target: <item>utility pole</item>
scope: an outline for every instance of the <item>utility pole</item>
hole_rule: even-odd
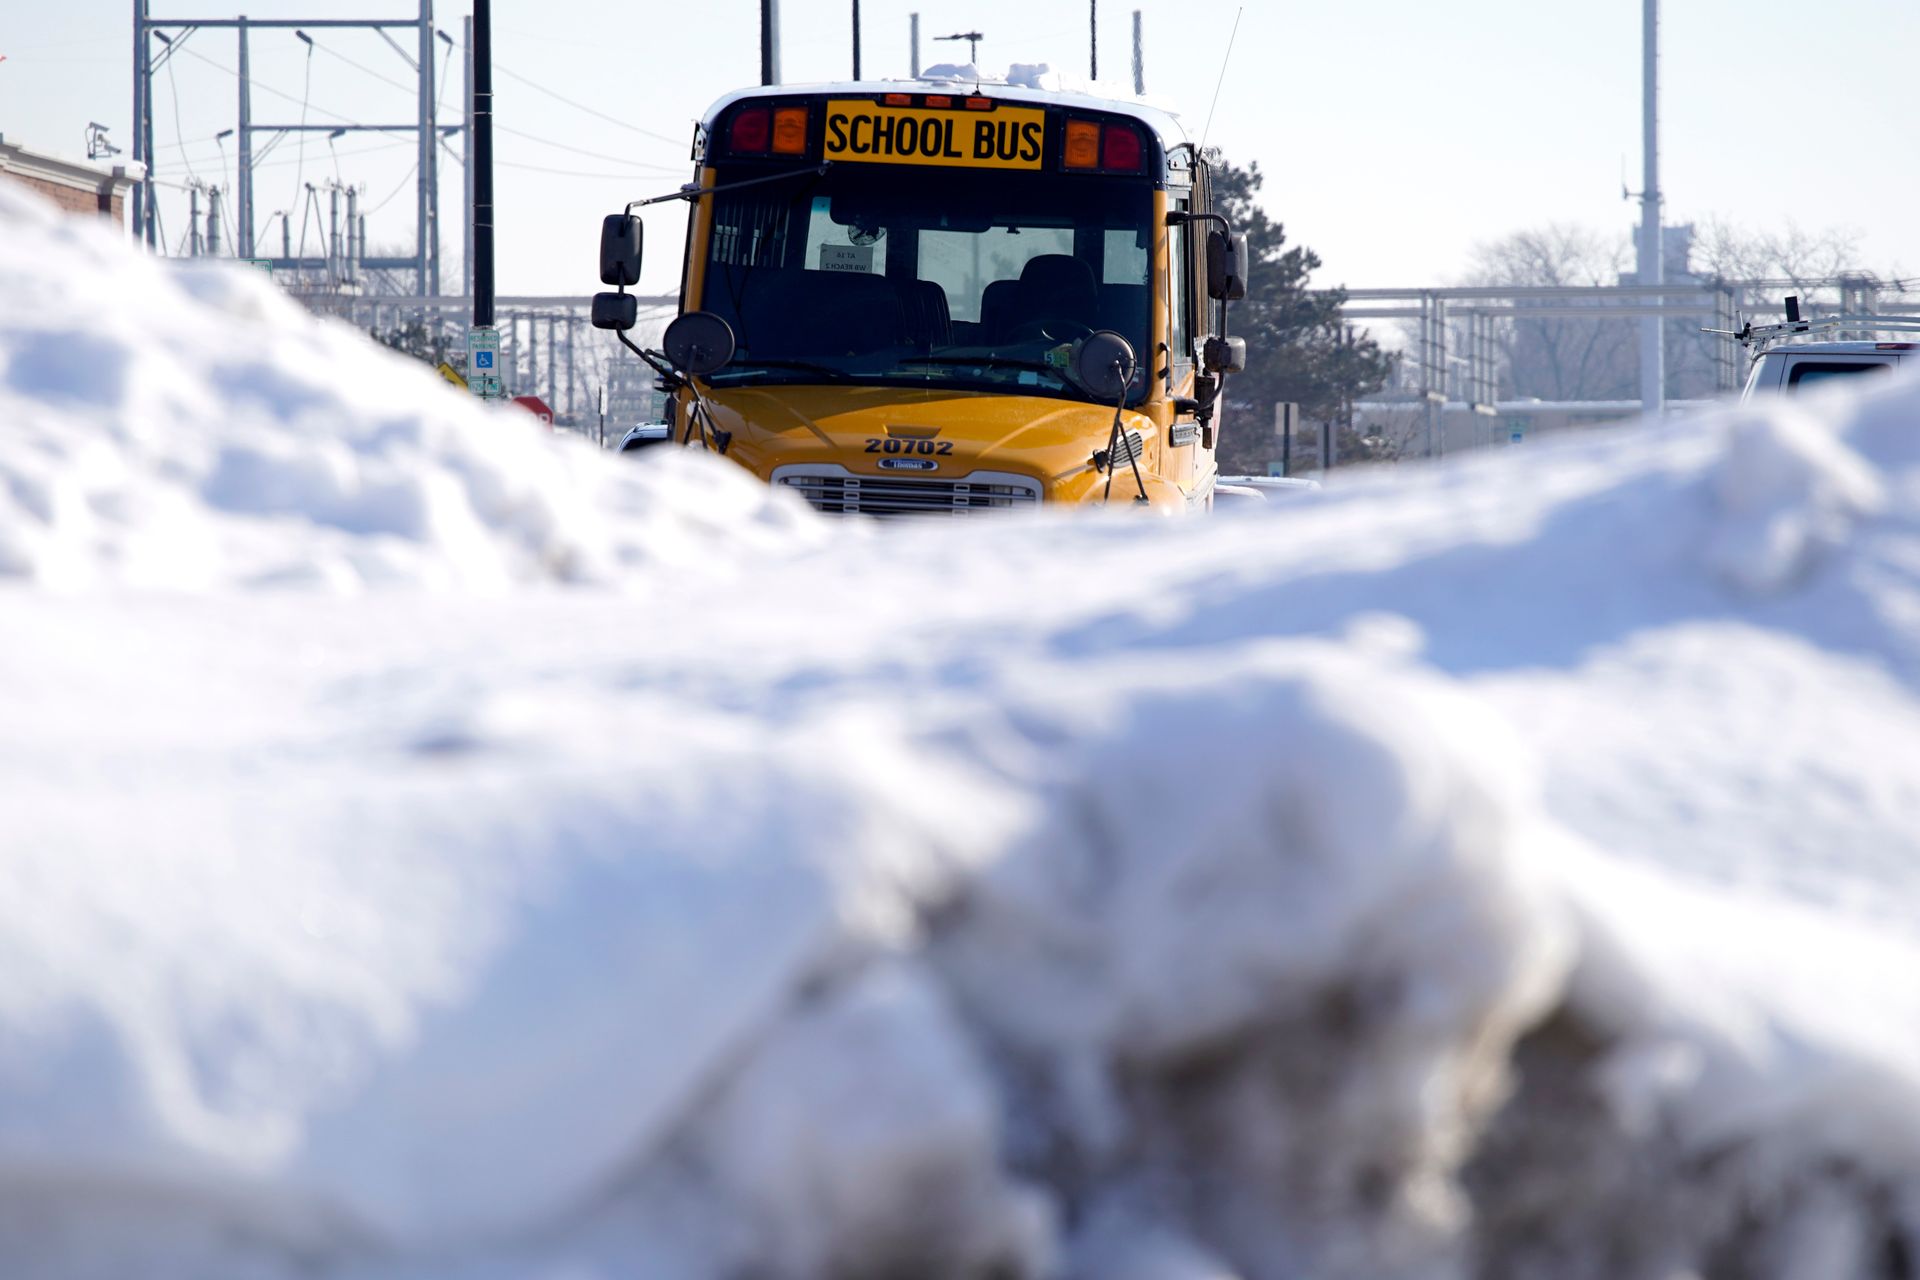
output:
[[[132,162],[142,166],[142,179],[133,186],[131,216],[135,240],[143,239],[145,224],[145,207],[151,187],[147,172],[148,155],[145,148],[144,131],[143,91],[146,81],[145,66],[148,43],[145,22],[147,0],[133,0],[133,43]]]
[[[852,0],[852,79],[857,82],[861,79],[861,33],[860,0]]]
[[[1098,78],[1098,25],[1097,10],[1098,0],[1090,0],[1090,79],[1097,82]]]
[[[494,322],[494,255],[492,121],[490,0],[475,0],[472,24],[474,87],[472,107],[472,180],[475,187],[472,206],[474,267],[473,326],[490,328]]]
[[[1134,92],[1136,96],[1145,95],[1144,80],[1142,11],[1137,9],[1132,12],[1132,63]]]
[[[966,40],[969,44],[969,66],[977,69],[977,45],[985,36],[976,30],[968,32],[951,34],[946,36],[934,37],[935,41],[953,41]]]
[[[780,80],[778,37],[778,0],[761,0],[761,85],[776,85]]]
[[[358,189],[350,185],[346,190],[346,230],[348,245],[346,276],[349,281],[357,281],[360,271],[360,263],[365,255],[365,245],[363,235],[363,221],[358,212]]]
[[[1664,257],[1661,226],[1661,196],[1659,185],[1658,94],[1658,0],[1643,0],[1643,156],[1644,164],[1641,218],[1638,251],[1638,283],[1644,286],[1664,284]],[[1663,411],[1665,382],[1663,318],[1657,315],[1642,319],[1640,350],[1641,396],[1643,411],[1652,415]],[[1658,308],[1660,299],[1649,299]]]
[[[463,250],[463,294],[472,297],[474,290],[475,270],[474,219],[474,179],[475,165],[474,142],[474,24],[471,15],[464,18],[463,41],[463,181],[464,185]]]
[[[431,0],[420,0],[418,39],[418,86],[419,106],[417,200],[417,294],[422,297],[438,295],[440,291],[438,239],[438,160],[439,142],[436,124],[434,81],[434,38]]]
[[[200,217],[200,187],[196,184],[189,187],[190,203],[190,256],[196,258],[202,256],[202,247]]]
[[[253,160],[251,140],[250,47],[247,16],[243,14],[238,17],[238,188],[237,225],[234,231],[240,258],[254,257],[254,198],[252,174]]]
[[[915,12],[910,14],[910,77],[917,80],[920,76],[921,67],[920,56],[920,15]]]
[[[135,237],[143,238],[150,251],[157,248],[157,192],[153,177],[155,148],[153,112],[151,38],[153,32],[147,0],[135,0],[135,82],[134,105],[135,133],[135,160],[143,163],[144,169],[135,209]]]

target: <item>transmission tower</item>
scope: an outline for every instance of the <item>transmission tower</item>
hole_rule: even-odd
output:
[[[458,132],[461,126],[437,123],[434,80],[432,0],[419,0],[418,17],[408,18],[200,18],[154,17],[149,13],[150,0],[134,0],[133,159],[146,165],[147,178],[134,187],[133,226],[150,248],[158,248],[156,190],[152,173],[154,154],[153,77],[197,29],[232,29],[237,33],[238,71],[237,125],[239,160],[234,184],[238,203],[231,237],[239,257],[255,258],[254,137],[262,134],[367,132],[416,134],[418,144],[415,254],[409,257],[363,258],[360,265],[373,270],[411,270],[417,296],[438,295],[440,286],[438,150],[440,136]],[[414,67],[418,84],[418,113],[413,123],[257,123],[253,120],[250,35],[257,30],[290,30],[311,45],[306,29],[372,29],[400,49],[389,32],[412,30],[418,42],[417,55],[402,54]],[[330,267],[327,258],[296,258],[284,256],[268,258],[276,270],[326,271]],[[153,42],[157,37],[165,48],[156,59]]]

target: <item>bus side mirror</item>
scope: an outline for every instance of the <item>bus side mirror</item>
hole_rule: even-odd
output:
[[[1126,391],[1136,370],[1137,360],[1133,347],[1122,335],[1110,330],[1099,330],[1077,341],[1070,355],[1071,371],[1076,381],[1090,394],[1100,401],[1115,401]]]
[[[600,279],[605,284],[622,288],[638,285],[642,258],[643,224],[637,216],[624,213],[603,218],[600,252]]]
[[[637,297],[631,294],[602,292],[594,295],[592,300],[591,323],[595,328],[621,331],[631,330],[637,322]]]
[[[663,335],[662,348],[669,364],[694,376],[709,374],[726,365],[735,354],[736,340],[733,331],[723,318],[708,312],[695,311],[681,315],[669,324]]]
[[[1246,365],[1246,347],[1244,337],[1211,337],[1205,340],[1202,351],[1202,362],[1204,371],[1212,375],[1235,374],[1244,372]]]
[[[1207,274],[1209,295],[1215,300],[1236,301],[1246,296],[1246,271],[1250,256],[1248,237],[1245,232],[1229,234],[1218,230],[1211,230],[1207,242]]]

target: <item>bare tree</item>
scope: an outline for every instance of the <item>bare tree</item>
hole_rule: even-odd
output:
[[[1717,216],[1697,222],[1689,267],[1693,275],[1709,280],[1758,286],[1742,290],[1741,307],[1777,312],[1785,295],[1798,295],[1810,307],[1817,302],[1838,303],[1838,292],[1830,282],[1842,277],[1863,277],[1873,275],[1861,266],[1860,233],[1852,228],[1805,229],[1790,219],[1777,229],[1752,228]],[[1720,339],[1704,334],[1697,323],[1669,328],[1669,393],[1680,398],[1712,396],[1717,391],[1714,360]]]
[[[1504,372],[1502,379],[1507,395],[1557,400],[1625,399],[1635,394],[1637,359],[1632,322],[1605,318],[1545,318],[1517,318],[1499,327]],[[1617,284],[1629,258],[1626,236],[1610,236],[1571,224],[1550,224],[1513,233],[1477,247],[1467,277],[1473,285],[1584,286]]]
[[[1811,294],[1819,281],[1861,273],[1858,231],[1843,227],[1810,232],[1789,219],[1781,229],[1770,231],[1745,227],[1715,216],[1697,224],[1692,263],[1695,274],[1730,281],[1782,281],[1782,291]]]

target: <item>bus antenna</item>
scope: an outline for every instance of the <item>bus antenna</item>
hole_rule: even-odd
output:
[[[937,41],[951,41],[966,40],[969,44],[969,64],[975,66],[977,71],[977,44],[984,39],[984,35],[976,30],[952,35],[932,37]]]
[[[1236,11],[1236,17],[1223,58],[1222,65],[1204,129],[1199,150],[1204,151],[1221,88],[1222,87],[1239,25],[1244,12],[1244,5]]]

